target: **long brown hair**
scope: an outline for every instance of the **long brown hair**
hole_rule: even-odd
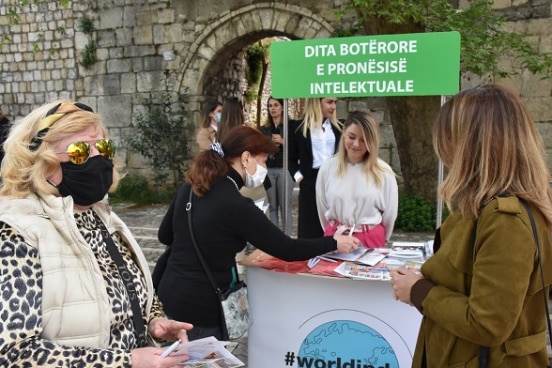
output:
[[[219,101],[214,100],[206,102],[202,110],[202,121],[203,119],[202,126],[204,128],[209,128],[211,125],[211,119],[209,115],[210,113],[214,112],[217,107],[223,105]]]
[[[254,128],[245,126],[238,126],[230,130],[220,143],[224,153],[224,157],[217,152],[211,149],[200,152],[196,155],[186,176],[186,181],[191,184],[195,194],[200,196],[209,191],[214,183],[227,175],[230,171],[231,165],[233,160],[241,156],[243,152],[248,151],[253,155],[257,155],[262,153],[271,154],[278,152],[278,147],[267,137],[258,130]]]
[[[437,155],[448,169],[448,175],[439,189],[440,194],[450,209],[459,209],[465,217],[472,216],[477,217],[480,208],[486,200],[501,193],[506,192],[525,199],[541,211],[545,217],[549,230],[552,230],[552,191],[549,186],[550,175],[546,163],[543,143],[526,105],[518,94],[504,86],[496,84],[488,84],[462,91],[453,97],[443,105],[434,123],[433,142]]]
[[[229,131],[235,127],[244,125],[245,121],[242,105],[238,98],[234,97],[230,97],[224,102],[223,107],[221,113],[221,120],[218,124],[217,136],[217,140],[221,142]]]
[[[282,114],[281,118],[282,118],[281,122],[283,123],[283,114],[285,113],[283,110],[284,100],[279,98],[274,98],[273,96],[269,96],[266,102],[267,116],[267,120],[264,122],[263,126],[267,127],[271,127],[275,126],[272,115],[271,115],[269,110],[270,101],[273,100],[278,102],[282,107]]]

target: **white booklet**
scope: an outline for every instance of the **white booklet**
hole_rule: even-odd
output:
[[[356,261],[371,249],[366,248],[362,247],[358,247],[354,252],[348,253],[340,253],[336,251],[330,252],[323,255],[326,256],[326,257],[339,260],[350,261]]]
[[[389,253],[388,257],[392,258],[407,259],[423,260],[425,251],[425,243],[421,242],[393,242]]]
[[[226,349],[225,347],[229,342],[218,341],[214,336],[208,337],[177,345],[175,348],[171,346],[174,355],[188,355],[189,359],[182,362],[179,364],[184,368],[217,368],[224,367],[228,368],[241,367],[245,365],[244,363]]]
[[[373,251],[369,251],[356,260],[356,262],[368,265],[369,266],[374,266],[384,259],[385,258],[387,253],[383,253],[378,250],[379,249],[374,249]]]

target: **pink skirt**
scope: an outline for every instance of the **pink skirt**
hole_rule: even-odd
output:
[[[369,248],[380,248],[386,245],[385,233],[385,229],[381,223],[377,225],[360,225],[362,232],[354,232],[352,235],[357,238],[361,242],[364,247]],[[324,236],[330,236],[335,234],[338,228],[341,224],[336,221],[332,221],[326,225],[324,232]],[[344,234],[348,234],[345,231]]]

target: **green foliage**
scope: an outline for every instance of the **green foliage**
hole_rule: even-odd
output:
[[[151,93],[142,103],[145,109],[145,113],[140,113],[135,116],[133,132],[125,137],[125,141],[130,151],[137,153],[144,157],[147,165],[153,172],[156,190],[165,186],[170,173],[174,188],[178,187],[184,180],[186,168],[186,161],[190,158],[187,138],[185,132],[190,117],[187,108],[187,95],[179,93],[169,93],[166,79],[166,88],[164,92]]]
[[[266,47],[261,44],[256,43],[250,46],[246,51],[245,55],[246,67],[245,71],[247,82],[247,89],[244,94],[244,97],[247,102],[250,102],[257,98],[258,94],[257,90],[262,76],[263,71],[263,67],[264,53]]]
[[[8,25],[19,25],[21,22],[21,17],[20,13],[22,13],[24,7],[31,5],[38,5],[46,0],[18,0],[12,5],[7,5]],[[10,43],[13,41],[7,32],[0,32],[0,51],[3,47],[4,43]],[[69,0],[59,0],[60,5],[64,8],[69,8]],[[33,52],[37,52],[40,51],[40,48],[36,42],[32,43]],[[62,36],[66,36],[66,30],[62,25],[58,30]],[[50,55],[54,54],[56,51],[49,50]],[[39,35],[40,38],[43,35]]]
[[[164,203],[170,200],[174,195],[174,191],[166,190],[154,190],[149,183],[147,178],[139,175],[128,175],[120,180],[117,191],[110,196],[111,203],[126,202],[130,202],[141,205],[148,205],[154,203]]]
[[[92,19],[86,15],[85,15],[80,19],[79,24],[79,30],[84,33],[88,35],[90,35],[96,30]]]
[[[435,230],[436,216],[436,210],[423,196],[415,195],[411,195],[404,193],[400,193],[399,196],[398,217],[395,223],[395,229],[411,232],[426,232]]]
[[[96,29],[93,22],[93,19],[85,15],[79,20],[79,30],[84,33],[88,35],[89,40],[87,44],[81,53],[80,65],[87,69],[91,66],[96,62],[96,44],[92,37],[92,35]]]
[[[348,17],[358,20],[352,25],[351,30],[363,29],[366,34],[372,35],[398,33],[431,32],[458,31],[461,35],[461,64],[462,72],[471,72],[479,76],[504,77],[517,73],[510,70],[501,69],[499,61],[505,58],[510,58],[517,61],[520,68],[526,69],[535,74],[539,74],[545,77],[552,77],[552,55],[539,53],[537,49],[526,40],[526,35],[509,32],[503,29],[507,20],[492,9],[493,1],[487,0],[475,0],[468,2],[468,7],[461,9],[454,8],[448,0],[420,0],[416,1],[398,0],[375,1],[371,0],[351,0],[350,5],[337,15],[342,18]]]
[[[81,59],[79,63],[85,68],[87,69],[96,62],[96,45],[94,41],[90,39],[88,43],[85,47],[83,51],[81,51]]]

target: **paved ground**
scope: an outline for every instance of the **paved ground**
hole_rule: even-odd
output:
[[[131,204],[114,204],[113,209],[125,222],[129,227],[141,246],[149,262],[152,269],[157,259],[165,247],[157,241],[157,229],[169,205],[155,205],[138,207]],[[405,233],[395,232],[391,240],[400,241],[426,241],[432,239],[432,234],[424,233]],[[235,355],[245,363],[247,368],[247,335],[234,342],[229,348]],[[294,224],[297,222],[296,215],[297,189],[292,197],[292,205]],[[256,197],[259,193],[249,193],[250,196]],[[296,235],[296,226],[293,227],[293,235]],[[552,310],[552,303],[549,308]],[[549,342],[549,351],[551,351],[550,346]]]

